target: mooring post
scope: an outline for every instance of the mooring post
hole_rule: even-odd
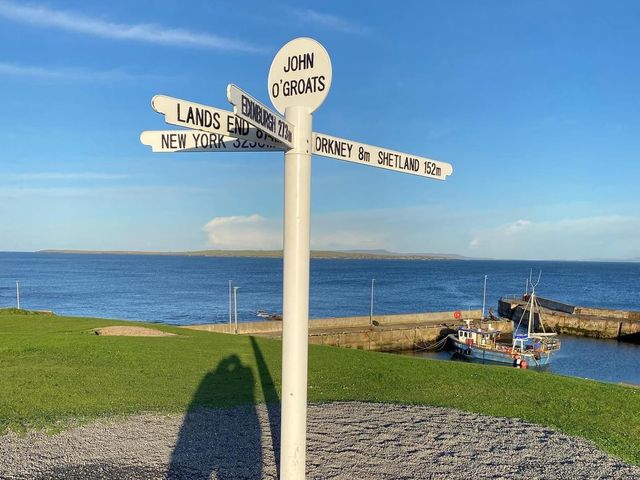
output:
[[[237,336],[238,332],[238,325],[237,304],[237,290],[240,288],[236,286],[233,287],[234,306],[235,326],[235,332],[234,332]]]
[[[294,147],[285,153],[284,168],[284,192],[283,305],[282,362],[281,446],[280,467],[282,480],[305,479],[307,387],[309,291],[309,262],[311,163],[311,148],[312,116],[307,107],[288,107],[285,112],[285,118],[295,126]]]
[[[376,279],[372,278],[371,283],[371,289],[370,310],[370,327],[374,326],[373,325],[374,302],[374,286],[375,280]]]

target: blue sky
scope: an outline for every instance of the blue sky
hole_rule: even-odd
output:
[[[0,0],[0,143],[0,250],[30,251],[45,248],[183,250],[211,248],[279,248],[281,240],[283,154],[279,153],[153,154],[139,140],[140,131],[170,128],[149,106],[152,95],[164,94],[227,109],[226,84],[234,82],[268,105],[267,76],[272,57],[284,43],[298,36],[312,36],[327,48],[333,63],[333,83],[327,99],[314,115],[315,131],[437,159],[453,164],[454,173],[445,183],[314,156],[312,179],[312,248],[385,249],[403,252],[441,252],[493,258],[567,259],[640,257],[640,3],[633,1],[429,1],[391,5],[372,2],[259,2],[199,1],[24,2]]]

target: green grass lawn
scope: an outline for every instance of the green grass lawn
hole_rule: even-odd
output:
[[[45,428],[55,430],[72,423],[106,415],[120,415],[143,411],[182,412],[195,405],[223,406],[278,400],[280,385],[280,342],[266,339],[193,331],[161,325],[151,327],[178,334],[171,337],[106,337],[93,334],[93,328],[111,325],[142,324],[111,320],[62,317],[0,309],[0,432],[8,429]],[[640,389],[537,372],[453,362],[432,361],[412,357],[310,345],[309,351],[309,402],[352,400],[437,405],[498,416],[517,417],[592,440],[602,449],[640,465]]]

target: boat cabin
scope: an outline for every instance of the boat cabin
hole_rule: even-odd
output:
[[[501,332],[492,328],[490,323],[487,328],[477,327],[479,328],[474,328],[469,325],[465,327],[460,327],[457,332],[458,340],[460,342],[468,345],[491,346],[495,346],[496,340]]]

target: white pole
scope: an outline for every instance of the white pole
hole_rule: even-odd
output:
[[[371,279],[371,292],[370,311],[370,326],[374,325],[373,324],[373,320],[374,300],[374,285],[375,279]]]
[[[282,480],[301,480],[305,479],[308,341],[309,290],[309,258],[312,116],[307,107],[290,107],[285,110],[285,118],[295,126],[293,148],[285,152],[284,169],[284,228],[283,261],[283,324],[282,347],[281,451],[280,466]]]
[[[238,326],[237,305],[237,290],[240,288],[236,286],[233,287],[234,305],[235,326],[235,334],[238,334]]]
[[[483,295],[482,314],[482,318],[484,321],[485,317],[485,313],[486,295],[486,289],[487,279],[487,275],[484,275],[484,282]]]
[[[229,332],[231,332],[232,318],[232,282],[233,281],[229,280],[228,292],[228,296],[229,324]]]
[[[17,309],[20,309],[20,294],[19,285],[19,281],[16,281],[16,295],[17,305]]]

